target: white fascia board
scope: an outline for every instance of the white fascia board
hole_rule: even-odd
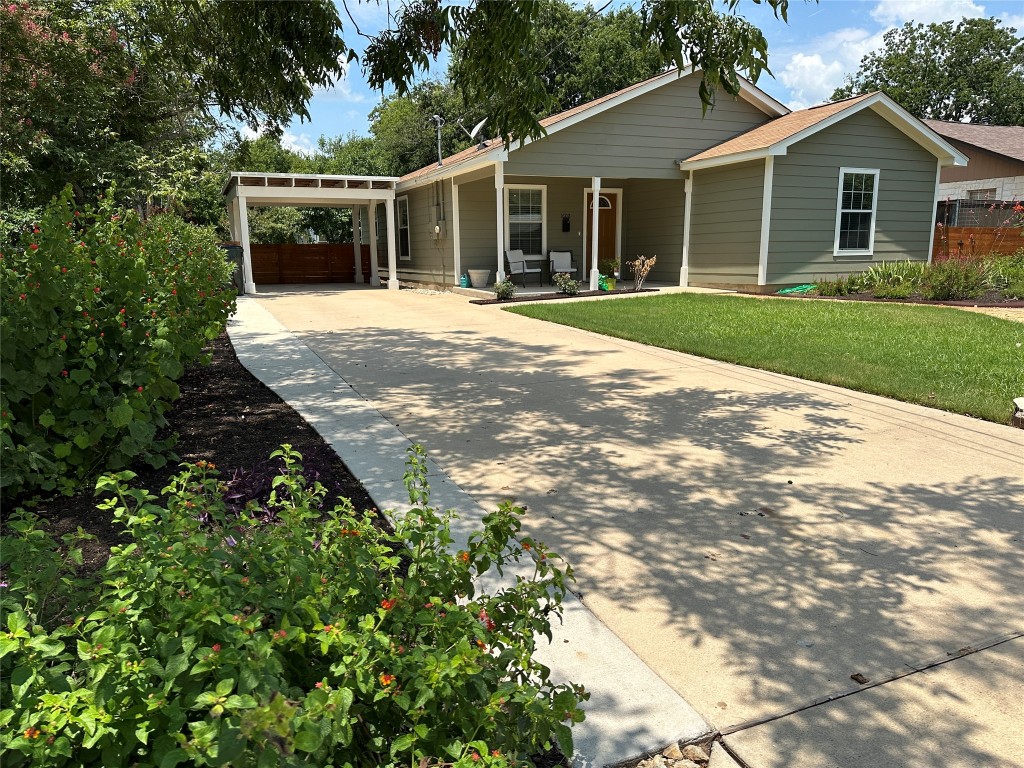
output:
[[[302,206],[333,205],[343,207],[347,204],[361,204],[373,199],[388,200],[394,199],[395,193],[394,189],[364,189],[271,187],[254,187],[244,187],[243,195],[252,206],[269,205],[295,205]]]
[[[701,170],[756,160],[764,159],[770,155],[786,154],[786,151],[774,152],[772,147],[758,149],[695,161],[679,161],[678,166],[681,171]]]
[[[896,102],[883,93],[877,93],[848,107],[821,121],[771,146],[772,154],[786,154],[783,150],[865,109],[870,108],[907,136],[923,146],[942,161],[944,165],[966,165],[967,158],[935,132],[908,112]]]
[[[790,113],[792,110],[763,91],[751,82],[741,77],[741,89],[739,97],[766,113],[774,117],[779,117]]]
[[[506,161],[509,156],[500,145],[473,159],[473,162],[464,161],[454,165],[441,167],[416,179],[397,183],[397,191],[404,192],[443,179],[447,179]]]

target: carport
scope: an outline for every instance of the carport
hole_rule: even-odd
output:
[[[243,251],[243,276],[244,294],[257,293],[254,277],[249,231],[248,207],[322,207],[351,208],[353,212],[353,239],[355,246],[355,282],[363,282],[362,266],[359,254],[363,235],[361,231],[362,211],[365,207],[369,231],[371,285],[378,286],[382,283],[379,275],[377,210],[379,206],[384,205],[386,217],[386,244],[388,273],[387,288],[397,290],[399,286],[396,270],[396,251],[395,192],[398,177],[231,172],[222,192],[227,206],[232,239],[240,243]]]

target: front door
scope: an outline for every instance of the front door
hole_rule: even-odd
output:
[[[598,263],[608,260],[617,261],[617,231],[619,196],[618,192],[602,191],[598,197],[599,210],[598,231]],[[586,197],[585,217],[586,221],[586,235],[584,243],[584,277],[589,279],[592,263],[591,249],[593,200],[593,193],[587,192]]]

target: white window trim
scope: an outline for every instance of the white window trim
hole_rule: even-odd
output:
[[[396,207],[395,212],[398,255],[400,261],[412,261],[411,215],[411,209],[409,203],[409,195],[396,197]],[[408,234],[407,239],[409,247],[409,253],[406,257],[401,254],[401,214],[400,209],[404,201],[406,211],[406,219],[407,223],[405,228]]]
[[[841,167],[839,170],[833,256],[838,257],[873,256],[877,215],[877,207],[879,195],[879,185],[880,169],[872,168]],[[843,210],[842,205],[843,183],[846,174],[869,174],[874,176],[871,216],[871,225],[868,249],[851,249],[843,250],[839,248],[841,217]]]
[[[505,251],[510,250],[510,226],[509,203],[509,191],[514,189],[541,190],[542,254],[523,254],[546,256],[547,252],[548,225],[547,206],[547,185],[517,184],[504,184],[504,235]]]

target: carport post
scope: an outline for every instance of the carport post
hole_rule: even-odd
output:
[[[377,210],[380,200],[370,200],[369,213],[368,217],[370,230],[371,276],[370,284],[375,287],[380,287],[380,283],[378,259],[378,249]]]
[[[396,265],[397,253],[396,254],[397,243],[395,221],[395,199],[392,197],[386,201],[386,220],[387,226],[388,260],[389,275],[388,282],[388,288],[392,290],[398,290],[400,287],[397,277]]]
[[[256,287],[253,278],[249,232],[249,224],[247,210],[247,202],[245,196],[238,196],[235,201],[238,208],[240,241],[243,251],[243,278],[244,294],[256,294]]]
[[[355,267],[355,283],[362,284],[364,279],[362,270],[361,259],[361,245],[362,235],[361,216],[362,206],[353,206],[352,211],[353,244]]]

